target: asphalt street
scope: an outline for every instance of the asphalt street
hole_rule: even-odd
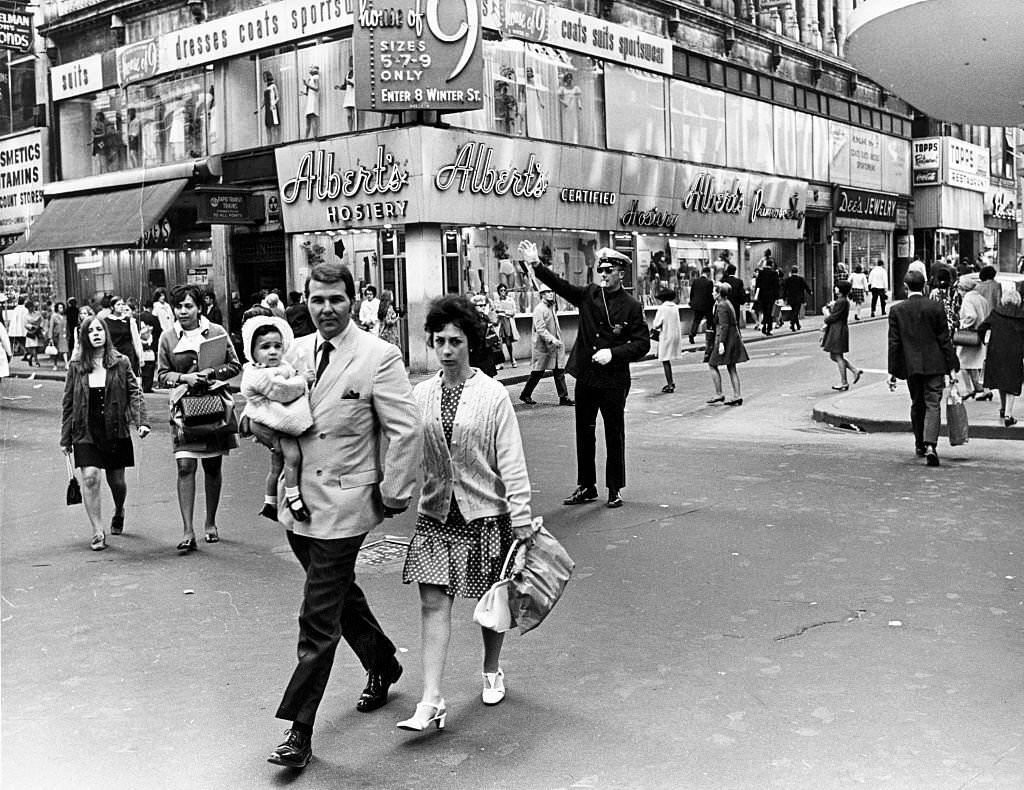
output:
[[[353,709],[365,679],[352,652],[340,648],[314,736],[314,761],[299,775],[264,762],[287,724],[272,717],[294,660],[302,576],[280,528],[257,516],[267,457],[250,443],[226,460],[219,543],[180,558],[173,549],[181,534],[163,395],[148,396],[156,431],[135,448],[125,532],[102,554],[88,551],[89,530],[83,509],[64,507],[64,464],[58,451],[60,384],[52,381],[6,380],[0,392],[0,569],[2,573],[2,786],[7,790],[46,788],[381,788],[663,790],[890,788],[932,790],[1024,787],[1024,616],[1021,476],[1024,442],[981,439],[957,448],[940,445],[943,467],[931,470],[915,457],[910,435],[849,431],[812,421],[813,406],[829,395],[837,374],[812,333],[750,344],[751,361],[742,366],[743,407],[706,406],[712,385],[695,353],[676,364],[676,394],[663,395],[660,364],[636,365],[627,423],[628,485],[622,510],[560,505],[575,483],[572,409],[558,407],[550,378],[536,391],[537,407],[517,406],[538,513],[577,561],[576,575],[549,620],[527,636],[510,635],[502,658],[509,698],[495,709],[479,703],[481,647],[469,600],[457,603],[445,688],[449,709],[447,730],[414,736],[393,726],[412,712],[420,691],[418,598],[400,579],[402,545],[412,533],[414,516],[407,513],[369,536],[359,570],[362,585],[407,668],[387,707],[368,715]],[[862,387],[884,378],[884,322],[851,326],[854,363],[867,369]],[[906,397],[877,386],[879,399]]]

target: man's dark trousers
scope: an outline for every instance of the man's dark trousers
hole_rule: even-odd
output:
[[[596,486],[596,426],[599,411],[604,425],[607,454],[605,475],[607,488],[617,491],[625,486],[625,436],[624,407],[630,386],[603,388],[594,387],[578,381],[575,388],[576,445],[578,476],[577,484],[581,486]]]
[[[915,447],[921,450],[926,444],[934,446],[937,444],[941,422],[941,401],[945,385],[945,375],[927,375],[916,374],[908,376],[907,383],[912,402],[911,409],[911,420],[915,438]]]
[[[303,603],[299,616],[298,664],[286,689],[275,717],[312,726],[329,678],[340,639],[344,638],[368,672],[387,669],[397,649],[384,633],[371,611],[363,593],[355,582],[355,561],[365,536],[326,540],[306,537],[287,531],[288,542],[307,574]]]
[[[560,399],[568,398],[568,391],[566,383],[564,370],[556,366],[553,370],[553,377],[557,394]],[[527,398],[531,397],[534,390],[543,377],[545,371],[532,371],[519,398]]]
[[[698,310],[691,307],[692,313],[692,320],[689,329],[689,339],[690,343],[694,343],[696,334],[699,328],[701,321],[705,320],[710,324],[712,311]]]
[[[871,288],[871,316],[874,317],[876,310],[876,304],[880,299],[881,303],[881,314],[886,315],[886,290],[882,288]]]

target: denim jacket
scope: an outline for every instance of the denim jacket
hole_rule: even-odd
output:
[[[117,353],[114,364],[106,369],[106,378],[104,400],[105,436],[96,437],[91,435],[89,424],[89,375],[82,373],[78,364],[69,365],[62,405],[61,447],[69,447],[76,443],[95,443],[130,437],[130,423],[139,426],[148,424],[144,401],[138,380],[132,372],[130,362],[127,357]]]

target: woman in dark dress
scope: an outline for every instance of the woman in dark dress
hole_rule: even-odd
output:
[[[212,367],[200,370],[198,364],[200,346],[203,340],[227,334],[224,328],[210,321],[199,313],[203,298],[198,286],[182,285],[173,290],[170,301],[177,318],[171,330],[162,332],[159,343],[157,366],[157,379],[161,387],[172,388],[182,384],[192,387],[217,380],[228,380],[239,374],[241,368],[233,344],[226,342],[223,357]],[[185,537],[177,546],[178,552],[187,553],[197,549],[193,520],[196,489],[196,474],[199,461],[203,465],[206,506],[204,531],[206,543],[220,542],[216,519],[222,483],[222,458],[237,446],[236,436],[232,433],[194,438],[175,436],[173,445],[177,469],[177,492]]]
[[[740,379],[735,365],[749,360],[740,332],[736,312],[729,299],[732,289],[730,283],[720,282],[715,284],[714,325],[714,337],[709,339],[710,347],[706,354],[716,395],[705,402],[712,404],[724,402],[728,406],[740,406],[743,402],[741,394]],[[725,365],[729,376],[733,394],[732,399],[726,401],[722,389],[722,378],[719,369],[719,365]]]
[[[840,373],[841,383],[831,388],[837,391],[848,391],[850,384],[847,377],[847,370],[853,373],[853,384],[857,383],[864,372],[852,365],[844,356],[849,350],[849,333],[848,322],[850,311],[849,297],[852,287],[851,281],[843,280],[836,284],[837,295],[824,320],[823,330],[824,334],[821,343],[822,347],[836,364]]]
[[[140,375],[141,369],[142,343],[136,323],[132,319],[132,309],[126,300],[120,296],[112,295],[103,299],[103,309],[99,314],[106,322],[114,348],[129,359],[132,369],[136,376]]]
[[[65,454],[74,454],[74,465],[81,470],[84,506],[93,531],[90,548],[95,551],[106,549],[106,539],[101,516],[100,479],[103,470],[113,498],[115,511],[110,524],[110,534],[121,535],[124,524],[124,508],[127,492],[124,469],[135,464],[129,423],[137,425],[139,437],[144,438],[150,431],[141,390],[127,358],[113,348],[110,333],[104,320],[94,317],[84,321],[79,334],[80,358],[69,364],[62,406],[61,447]]]
[[[989,314],[988,322],[991,327],[985,361],[984,387],[999,390],[1001,408],[999,415],[1007,428],[1018,423],[1013,415],[1015,400],[1021,393],[1024,382],[1024,308],[1019,284],[1017,288],[1005,286],[998,306]]]

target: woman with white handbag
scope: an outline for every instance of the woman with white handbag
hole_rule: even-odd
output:
[[[447,714],[441,686],[451,628],[451,613],[455,597],[480,598],[501,576],[503,562],[515,540],[531,539],[530,485],[518,423],[506,387],[470,365],[470,355],[483,347],[487,339],[484,321],[468,297],[447,295],[434,302],[428,311],[425,328],[442,368],[438,374],[415,387],[414,395],[423,415],[424,457],[418,521],[403,570],[403,582],[419,584],[421,602],[424,690],[414,715],[396,725],[403,730],[421,731],[432,725],[443,729]],[[504,674],[499,663],[504,634],[483,627],[483,704],[495,705],[505,697]]]

